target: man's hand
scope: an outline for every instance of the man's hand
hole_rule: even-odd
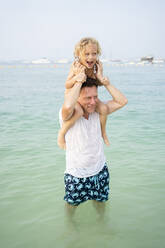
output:
[[[110,85],[110,81],[109,81],[108,77],[103,77],[101,82],[103,86],[104,84],[105,88],[106,86]]]
[[[84,83],[86,80],[86,74],[84,72],[80,72],[79,74],[74,77],[75,82],[78,83],[76,82],[80,83]]]

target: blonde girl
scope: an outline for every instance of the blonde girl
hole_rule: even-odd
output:
[[[93,78],[97,79],[97,83],[100,87],[102,85],[101,81],[106,79],[102,77],[102,65],[99,61],[99,55],[101,55],[101,49],[99,44],[98,41],[93,38],[83,38],[76,44],[74,53],[75,59],[75,60],[72,65],[68,76],[65,85],[66,90],[65,91],[65,95],[66,95],[72,98],[73,96],[72,92],[72,88],[75,84],[81,82],[79,83],[85,82],[87,77]],[[60,148],[65,149],[65,135],[67,131],[71,128],[78,119],[84,115],[83,110],[79,103],[77,101],[75,108],[74,115],[69,119],[64,121],[62,126],[58,134],[58,144]],[[105,114],[107,112],[105,108],[107,107],[99,100],[96,111],[100,113],[100,119],[102,134],[103,139],[106,145],[109,145],[109,141],[106,134],[106,120],[107,118]]]

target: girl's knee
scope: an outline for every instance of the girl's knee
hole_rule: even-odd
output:
[[[100,108],[102,115],[107,115],[108,109],[107,105],[103,104],[102,105],[101,103]]]
[[[81,116],[85,113],[84,112],[80,104],[78,102],[75,107],[75,111],[77,115]]]
[[[99,100],[97,108],[98,112],[103,115],[107,115],[108,111],[108,106]]]

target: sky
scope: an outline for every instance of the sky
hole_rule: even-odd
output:
[[[165,0],[58,0],[0,0],[0,60],[19,59],[36,59],[44,57],[55,59],[73,59],[74,46],[82,37],[95,37],[99,42],[102,49],[102,58],[111,59],[131,59],[149,55],[165,58],[165,30],[164,26],[165,22]]]

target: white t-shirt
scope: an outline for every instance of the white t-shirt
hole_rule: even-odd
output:
[[[106,161],[104,153],[100,122],[99,113],[95,112],[90,114],[88,120],[83,117],[77,120],[75,124],[68,130],[65,136],[66,146],[66,169],[65,173],[68,173],[76,177],[82,178],[92,176],[97,174],[103,168]],[[62,125],[62,115],[60,109],[59,115],[60,125]]]

